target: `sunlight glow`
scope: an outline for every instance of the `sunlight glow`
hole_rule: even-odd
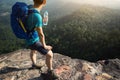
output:
[[[67,0],[70,1],[74,3],[88,4],[96,5],[100,6],[104,6],[112,8],[112,7],[117,8],[115,7],[120,7],[120,0]]]

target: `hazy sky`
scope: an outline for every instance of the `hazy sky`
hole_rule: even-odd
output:
[[[111,8],[119,8],[120,10],[120,0],[66,0],[68,1],[76,3],[80,3],[84,4],[82,3],[87,4],[91,4],[96,5],[103,6]]]
[[[120,9],[120,0],[47,0],[48,4],[50,3],[51,5],[53,3],[54,4],[58,1],[69,2],[83,4],[90,4],[94,5],[103,6],[111,8]],[[32,1],[34,0],[29,0]],[[72,6],[72,5],[71,4],[71,6]]]

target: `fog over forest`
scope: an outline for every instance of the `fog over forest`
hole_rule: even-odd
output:
[[[120,9],[120,0],[62,0],[65,2],[70,2],[82,4],[90,4],[100,6],[108,7],[109,8]],[[54,1],[56,0],[52,0]],[[49,1],[48,0],[48,2],[49,2]],[[72,4],[71,3],[71,5],[72,5]]]

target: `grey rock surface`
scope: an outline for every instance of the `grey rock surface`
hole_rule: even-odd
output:
[[[59,75],[59,79],[57,80],[120,80],[120,59],[100,60],[102,61],[93,62],[95,63],[87,61],[78,59],[73,59],[67,56],[62,55],[57,53],[54,53],[53,67],[58,75]],[[30,59],[30,50],[26,50],[26,49],[24,50],[20,50],[10,53],[2,55],[0,55],[0,80],[51,80],[50,78],[44,75],[43,77],[43,74],[47,72],[47,68],[45,64],[45,56],[42,55],[38,53],[37,56],[37,64],[43,65],[44,66],[40,69],[30,69],[32,63]]]

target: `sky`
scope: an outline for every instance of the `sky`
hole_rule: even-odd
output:
[[[63,1],[67,1],[75,3],[85,4],[89,4],[101,6],[107,7],[111,8],[120,9],[120,0],[65,0]]]
[[[51,3],[56,3],[58,1],[69,2],[81,4],[90,4],[100,6],[108,7],[109,8],[120,9],[120,0],[47,0],[48,4]],[[30,0],[28,1],[32,1],[34,0]]]

